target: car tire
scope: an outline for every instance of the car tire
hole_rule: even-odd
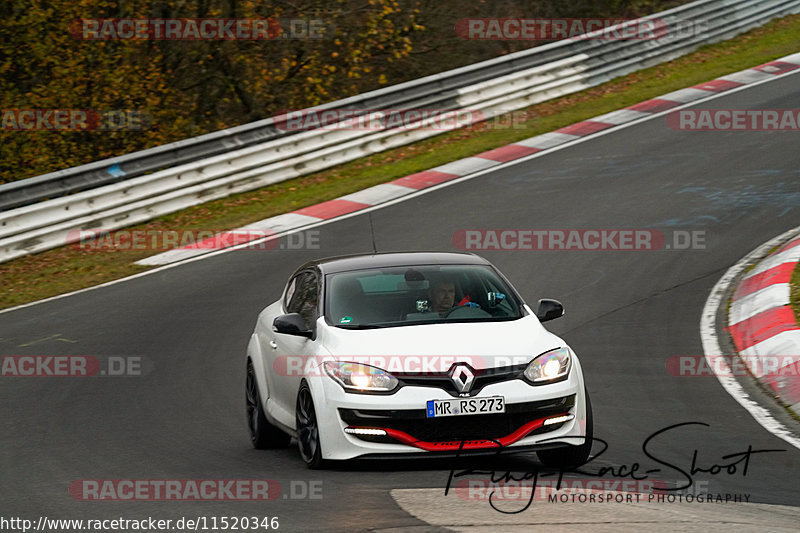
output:
[[[302,459],[310,469],[319,469],[324,467],[326,463],[322,458],[321,443],[318,420],[311,391],[307,382],[303,381],[300,386],[297,397],[296,412],[296,426],[298,446]]]
[[[562,469],[576,468],[581,466],[586,463],[590,455],[593,443],[592,439],[593,435],[593,416],[591,402],[588,392],[585,389],[586,407],[586,423],[585,440],[583,444],[578,446],[569,445],[557,448],[542,450],[536,452],[539,459],[545,466]]]
[[[257,449],[272,449],[286,447],[290,444],[291,436],[270,423],[266,418],[263,409],[258,389],[255,372],[252,362],[248,361],[247,368],[246,391],[247,417],[250,436],[253,447]]]

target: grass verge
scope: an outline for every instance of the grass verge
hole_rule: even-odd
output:
[[[723,75],[755,66],[798,51],[797,37],[800,33],[800,15],[777,20],[731,40],[703,47],[691,54],[667,63],[631,74],[587,90],[539,104],[524,110],[526,119],[513,127],[489,129],[480,126],[448,133],[310,175],[189,208],[131,228],[148,231],[172,229],[222,231],[337,197],[543,133],[679,89],[711,80]],[[4,288],[0,298],[0,309],[22,304],[120,278],[150,269],[132,263],[156,252],[143,250],[94,251],[66,246],[0,264],[0,274]]]

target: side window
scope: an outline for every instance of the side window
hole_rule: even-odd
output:
[[[299,313],[305,321],[309,329],[313,328],[318,316],[317,310],[318,298],[318,282],[317,275],[313,272],[304,272],[297,276],[293,279],[287,292],[287,311],[290,313]]]

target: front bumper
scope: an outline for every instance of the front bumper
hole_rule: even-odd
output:
[[[552,384],[533,386],[519,379],[486,385],[475,397],[504,396],[506,405],[506,413],[470,415],[427,419],[425,406],[428,400],[450,398],[450,393],[435,387],[407,386],[390,395],[372,395],[347,393],[330,378],[318,378],[312,386],[320,427],[323,458],[341,460],[362,457],[379,457],[403,454],[414,456],[462,453],[492,453],[528,450],[566,444],[581,445],[585,431],[585,396],[580,368],[576,362],[567,380]],[[355,435],[353,429],[369,430]]]
[[[566,397],[507,405],[506,413],[472,415],[472,416],[428,418],[425,409],[399,410],[372,409],[366,410],[338,408],[339,417],[347,425],[344,431],[363,441],[375,443],[396,443],[410,445],[425,451],[447,451],[509,446],[527,436],[545,433],[556,430],[572,418],[569,411],[574,407],[575,397],[571,395]],[[375,434],[376,430],[385,434]]]

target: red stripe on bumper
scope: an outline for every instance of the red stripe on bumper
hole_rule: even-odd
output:
[[[562,414],[550,416],[532,421],[527,423],[512,433],[502,438],[493,440],[481,439],[467,439],[456,441],[430,442],[419,440],[405,432],[397,430],[385,428],[369,428],[372,429],[382,429],[386,431],[387,435],[404,444],[410,445],[426,451],[449,451],[483,449],[488,449],[508,446],[520,440],[533,431],[543,426],[545,420],[559,416],[565,416],[569,413],[562,413]]]

